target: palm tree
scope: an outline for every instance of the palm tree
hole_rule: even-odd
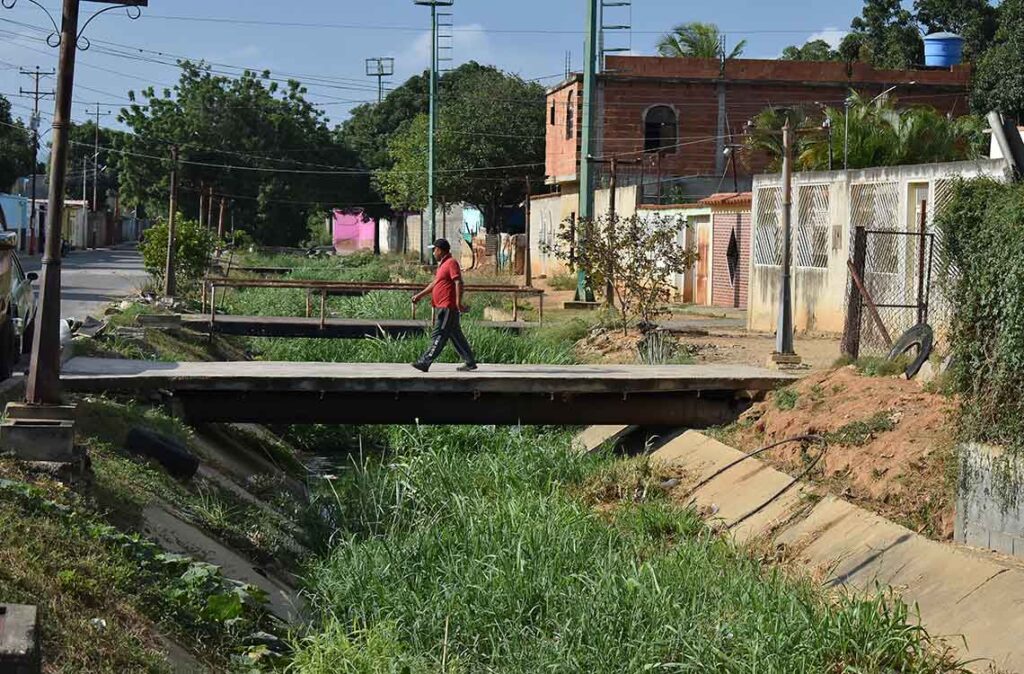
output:
[[[724,52],[724,36],[716,25],[711,23],[691,22],[678,25],[660,39],[657,45],[658,55],[665,57],[722,58],[732,59],[737,58],[743,53],[747,40],[741,40],[727,56]]]
[[[833,132],[828,134],[822,127],[818,112],[812,117],[799,108],[769,108],[754,117],[747,144],[750,149],[765,152],[771,160],[768,170],[777,171],[781,163],[782,147],[778,131],[788,118],[792,128],[803,130],[796,136],[794,156],[797,170],[827,170],[830,164],[835,168],[842,168],[847,152],[850,169],[953,161],[981,157],[986,150],[983,119],[971,117],[952,119],[932,108],[924,107],[898,108],[891,99],[878,97],[872,99],[852,91],[849,100],[849,108],[825,108],[823,114]]]

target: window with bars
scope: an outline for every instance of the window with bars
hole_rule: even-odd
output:
[[[782,240],[780,228],[781,196],[781,188],[776,186],[758,188],[756,221],[754,226],[753,247],[753,256],[755,265],[781,265],[782,259]]]
[[[830,245],[830,186],[825,184],[801,186],[797,189],[798,215],[796,231],[796,264],[801,267],[818,268],[828,268]]]

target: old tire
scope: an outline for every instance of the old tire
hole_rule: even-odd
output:
[[[171,475],[179,479],[186,480],[194,476],[199,467],[199,460],[182,444],[178,440],[143,429],[135,428],[128,433],[126,441],[126,448],[133,454],[156,461]]]
[[[934,336],[932,328],[926,324],[922,323],[915,326],[904,333],[896,342],[886,358],[891,361],[901,357],[913,348],[917,347],[917,355],[904,372],[908,380],[917,375],[921,368],[931,355]]]

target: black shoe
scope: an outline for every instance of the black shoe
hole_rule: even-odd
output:
[[[415,362],[410,365],[416,369],[420,371],[425,373],[429,371],[430,366],[431,365],[419,362]]]
[[[467,363],[457,367],[457,371],[462,372],[467,372],[476,371],[479,367],[475,364],[471,364]]]

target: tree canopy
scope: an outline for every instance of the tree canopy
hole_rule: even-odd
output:
[[[841,56],[839,52],[833,48],[828,42],[822,39],[816,39],[805,43],[802,47],[794,46],[785,47],[781,57],[782,60],[805,61],[827,61],[840,60]]]
[[[992,110],[998,111],[1014,119],[1019,123],[1024,122],[1024,0],[1003,0],[999,10],[999,24],[992,44],[978,61],[972,86],[972,108],[981,115]]]
[[[306,99],[306,90],[296,80],[281,84],[268,73],[246,72],[239,78],[216,76],[202,63],[181,62],[182,76],[175,88],[158,94],[152,87],[140,93],[145,102],[135,102],[121,111],[119,119],[132,131],[117,142],[116,155],[123,201],[151,204],[154,213],[166,212],[171,146],[180,147],[180,209],[186,213],[196,213],[202,186],[212,186],[216,193],[231,200],[238,225],[266,244],[293,245],[305,238],[308,213],[348,204],[364,190],[369,177],[357,167],[354,154],[337,142],[322,113]],[[136,93],[129,92],[130,100],[136,101]]]
[[[69,167],[69,178],[66,185],[66,193],[69,197],[77,199],[81,197],[82,183],[82,171],[86,173],[88,198],[92,199],[92,185],[94,178],[94,154],[96,154],[96,122],[91,120],[81,124],[73,123],[70,128]],[[99,197],[101,201],[100,207],[109,189],[117,190],[119,186],[118,157],[113,148],[123,146],[126,133],[99,125],[99,147],[97,163],[99,167]]]
[[[18,179],[26,175],[31,171],[32,165],[31,132],[19,119],[15,119],[12,115],[12,106],[6,98],[0,95],[0,192],[4,192],[11,188]]]
[[[657,48],[659,56],[668,57],[720,58],[732,59],[741,56],[747,44],[746,40],[742,40],[734,46],[730,52],[725,53],[724,48],[725,43],[723,34],[715,23],[690,22],[676,26],[658,41]]]
[[[545,126],[544,90],[541,86],[491,68],[480,67],[453,82],[440,108],[436,141],[437,170],[436,179],[437,200],[441,203],[466,202],[482,211],[487,228],[499,228],[498,214],[501,207],[520,203],[524,199],[527,176],[539,185],[543,177]],[[375,184],[388,203],[397,209],[426,207],[427,197],[427,115],[421,114],[394,133],[388,144],[388,166],[376,173]]]

